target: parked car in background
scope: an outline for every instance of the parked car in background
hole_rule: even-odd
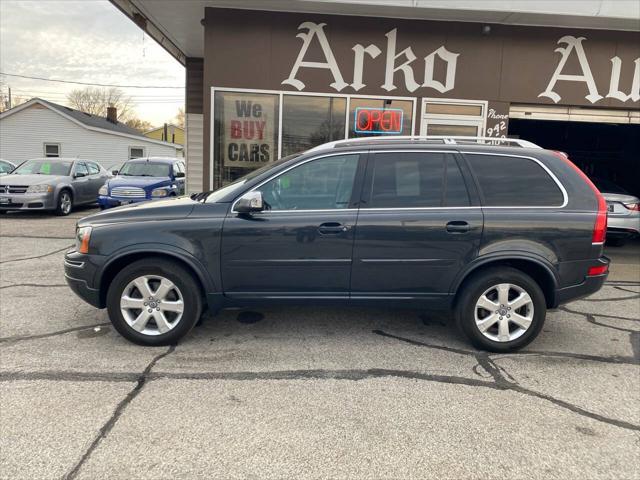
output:
[[[0,160],[0,175],[5,175],[11,173],[16,167],[16,165],[11,162],[1,159]]]
[[[27,160],[16,168],[12,173],[0,177],[0,213],[5,213],[12,210],[50,210],[59,215],[69,215],[75,206],[86,204],[96,203],[99,189],[103,186],[108,177],[108,172],[96,162],[87,160],[63,158],[43,158]]]
[[[108,180],[100,190],[98,201],[101,209],[145,201],[162,199],[168,197],[180,196],[185,194],[185,166],[184,159],[159,157],[149,157],[130,160],[123,164],[121,168],[112,172],[116,176]]]
[[[630,194],[621,187],[611,181],[594,177],[593,181],[603,195],[607,203],[608,215],[607,243],[614,246],[622,246],[630,239],[640,235],[640,198]]]
[[[82,299],[99,308],[107,308],[114,327],[127,339],[145,345],[173,344],[190,331],[207,305],[212,314],[224,308],[271,304],[346,304],[450,311],[461,330],[476,347],[507,352],[527,345],[542,331],[546,310],[598,291],[608,276],[609,261],[603,254],[607,216],[605,199],[583,173],[564,156],[521,140],[503,139],[499,145],[482,144],[486,139],[398,137],[350,139],[323,145],[266,166],[217,191],[130,206],[94,214],[78,222],[76,248],[65,255],[65,273],[68,284]]]

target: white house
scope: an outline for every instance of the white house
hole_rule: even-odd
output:
[[[35,98],[23,104],[0,114],[0,158],[10,161],[17,164],[30,158],[47,157],[79,157],[97,161],[108,169],[119,165],[131,158],[150,156],[182,156],[182,145],[175,144],[152,139],[118,121],[115,109],[109,109],[107,118],[86,113],[38,98]]]

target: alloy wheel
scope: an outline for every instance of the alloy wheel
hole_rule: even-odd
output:
[[[475,305],[474,312],[476,326],[482,335],[495,342],[509,342],[521,337],[531,326],[534,316],[534,305],[531,296],[520,286],[508,283],[502,283],[489,288],[480,296]]]
[[[131,328],[145,335],[158,335],[166,333],[176,327],[182,318],[184,311],[184,303],[182,294],[177,286],[167,278],[155,275],[145,275],[135,279],[126,286],[121,295],[120,302],[120,308],[124,319]]]
[[[66,192],[61,193],[60,202],[60,209],[64,215],[66,215],[70,213],[72,206],[72,202],[70,194]]]

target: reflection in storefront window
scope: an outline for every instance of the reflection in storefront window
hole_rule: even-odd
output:
[[[214,100],[215,117],[215,139],[214,152],[215,158],[214,185],[219,186],[231,182],[245,175],[251,171],[277,159],[279,95],[275,94],[264,94],[225,92],[216,92]]]
[[[288,95],[284,94],[283,99],[282,148],[281,156],[293,154],[327,142],[344,138],[345,128],[346,99],[333,97]]]
[[[412,135],[412,114],[413,102],[408,100],[375,99],[351,97],[350,101],[349,124],[349,138],[376,135]]]

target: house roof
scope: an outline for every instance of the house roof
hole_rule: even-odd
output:
[[[156,127],[144,132],[144,135],[146,135],[153,132],[164,129],[164,125],[158,127]],[[184,128],[174,124],[168,122],[167,127],[172,127],[177,130],[181,130],[184,131]]]
[[[142,136],[143,134],[139,131],[128,126],[121,122],[114,123],[108,120],[104,117],[95,115],[77,110],[42,99],[37,98],[39,101],[54,109],[62,111],[76,120],[85,125],[106,130],[133,135]]]
[[[184,148],[181,145],[149,138],[139,131],[128,126],[121,122],[114,123],[102,117],[77,110],[36,97],[27,102],[4,112],[0,113],[0,120],[31,106],[36,103],[38,103],[56,112],[74,122],[90,130],[98,131],[122,136],[133,137],[149,143],[155,143],[174,147],[180,149]]]

